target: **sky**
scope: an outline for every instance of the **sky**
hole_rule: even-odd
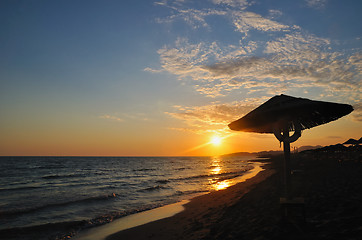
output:
[[[337,144],[352,138],[359,139],[362,134],[362,100],[361,87],[362,65],[362,2],[358,0],[277,0],[124,0],[120,1],[70,0],[1,0],[0,8],[0,155],[65,156],[169,156],[214,155],[245,151],[281,150],[280,144],[272,134],[233,132],[226,125],[240,118],[275,95],[282,94],[318,100],[351,104],[355,108],[351,114],[331,123],[303,131],[302,136],[292,147]]]

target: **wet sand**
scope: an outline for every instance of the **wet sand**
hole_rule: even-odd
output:
[[[173,216],[178,213],[183,211],[184,209],[183,205],[190,201],[185,200],[180,202],[153,209],[135,214],[134,214],[117,219],[110,223],[98,227],[90,228],[92,229],[82,231],[82,232],[71,239],[78,240],[101,240],[114,233],[118,232],[122,230],[127,229],[145,224],[150,222],[169,217]]]
[[[282,156],[271,158],[271,164],[266,165],[266,170],[261,172],[255,177],[224,190],[197,197],[184,206],[185,210],[171,217],[156,221],[140,226],[121,231],[106,238],[107,240],[134,239],[229,239],[359,239],[362,235],[362,208],[361,204],[362,196],[362,163],[357,161],[347,161],[341,162],[337,159],[322,158],[317,160],[309,158],[298,158],[294,160],[294,168],[299,170],[292,177],[293,182],[292,195],[305,198],[306,221],[299,210],[295,209],[286,219],[282,218],[280,208],[279,199],[281,195],[282,169]]]

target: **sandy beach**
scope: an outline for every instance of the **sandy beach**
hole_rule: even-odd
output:
[[[361,175],[362,165],[360,161],[340,161],[340,159],[330,159],[326,157],[316,160],[308,156],[294,158],[293,168],[298,170],[293,176],[293,185],[292,192],[293,196],[303,197],[305,201],[306,219],[304,219],[297,208],[287,219],[282,219],[279,201],[281,193],[282,169],[282,156],[271,158],[269,164],[265,165],[265,170],[261,172],[255,177],[226,189],[197,197],[184,206],[185,210],[171,217],[152,222],[144,225],[124,230],[107,237],[106,240],[135,239],[281,239],[359,239],[362,234],[362,210],[361,206],[362,194],[362,180]]]

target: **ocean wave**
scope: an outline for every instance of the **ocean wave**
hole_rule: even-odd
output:
[[[158,169],[152,168],[142,168],[140,169],[134,169],[131,171],[138,172],[153,171],[157,170]]]
[[[228,172],[216,174],[204,174],[191,176],[178,178],[173,179],[171,180],[179,181],[192,180],[196,179],[209,178],[235,178],[235,177],[243,175],[247,170],[244,170],[240,171]]]
[[[56,174],[54,175],[49,175],[41,177],[43,179],[52,179],[67,178],[74,178],[87,176],[84,174],[70,174],[60,175]]]
[[[74,204],[84,203],[88,203],[98,201],[103,201],[113,199],[117,197],[117,194],[113,193],[112,194],[100,196],[91,197],[83,199],[79,199],[66,202],[52,203],[34,207],[30,208],[20,208],[4,211],[0,211],[0,218],[14,216],[19,216],[19,215],[31,213],[45,209],[58,207],[62,207]]]
[[[188,170],[186,169],[191,169],[191,167],[181,167],[179,168],[174,169],[177,171]]]
[[[166,184],[170,182],[171,181],[164,179],[166,180],[157,180],[156,183],[162,184]]]
[[[35,166],[32,168],[41,169],[48,169],[46,170],[53,169],[60,169],[67,168],[67,166],[63,164],[50,164],[48,165]]]
[[[163,186],[159,185],[155,185],[157,186],[154,186],[146,188],[139,190],[139,191],[143,192],[156,191],[154,190],[168,189],[168,187]]]
[[[6,188],[0,188],[0,192],[7,191],[18,191],[27,190],[31,190],[35,189],[42,188],[41,186],[30,186],[26,187],[22,186],[22,187]]]
[[[174,195],[176,196],[189,195],[201,193],[207,193],[210,191],[202,190],[188,190],[184,191],[176,191],[176,193]]]
[[[69,239],[74,236],[78,233],[83,230],[102,225],[109,223],[116,219],[117,219],[133,214],[153,209],[159,207],[163,206],[165,204],[150,204],[138,208],[122,211],[105,214],[88,220],[59,222],[57,223],[51,223],[39,225],[24,227],[19,227],[4,229],[0,230],[0,239],[15,240],[21,239],[24,240],[31,240],[35,239],[42,240],[62,240]]]

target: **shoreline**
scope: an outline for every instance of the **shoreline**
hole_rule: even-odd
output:
[[[220,210],[224,208],[227,205],[232,205],[259,183],[275,173],[267,163],[259,161],[254,161],[254,168],[238,178],[242,178],[238,183],[222,190],[215,191],[192,198],[189,202],[183,205],[184,210],[172,216],[155,221],[151,221],[145,224],[122,230],[112,234],[110,234],[104,239],[108,240],[129,239],[139,240],[137,239],[183,239],[183,232],[187,227],[195,228],[194,224],[198,225],[199,217],[203,217],[211,218],[214,214],[218,215]],[[260,167],[262,166],[267,166],[264,168]]]
[[[132,239],[137,240],[209,240],[272,239],[294,239],[298,240],[313,239],[359,239],[362,234],[362,210],[361,206],[362,196],[362,179],[361,175],[362,169],[362,160],[359,152],[359,158],[348,158],[348,156],[335,156],[327,153],[323,155],[300,155],[294,156],[293,163],[293,168],[298,170],[292,177],[292,196],[304,198],[305,217],[300,210],[292,209],[289,215],[283,218],[281,214],[280,197],[283,190],[282,186],[283,172],[283,156],[271,157],[270,164],[266,165],[266,169],[247,181],[239,183],[224,190],[197,197],[185,205],[185,210],[174,216],[122,231],[107,237],[106,240]]]
[[[191,200],[182,200],[182,201],[145,211],[133,214],[117,219],[112,222],[80,232],[81,233],[71,238],[77,240],[94,240],[96,239],[101,240],[114,233],[131,228],[139,226],[155,221],[166,218],[171,217],[184,210],[183,206]]]
[[[99,240],[108,239],[108,237],[119,232],[145,225],[157,221],[161,221],[168,218],[172,217],[181,213],[187,209],[187,205],[195,199],[200,197],[218,192],[224,191],[246,181],[255,177],[259,173],[266,170],[262,166],[266,165],[265,161],[252,160],[253,168],[241,176],[237,177],[237,183],[225,189],[217,191],[213,191],[206,194],[201,194],[195,197],[195,196],[185,200],[153,209],[134,214],[117,219],[112,222],[107,224],[82,231],[78,234],[71,238],[77,240]]]

